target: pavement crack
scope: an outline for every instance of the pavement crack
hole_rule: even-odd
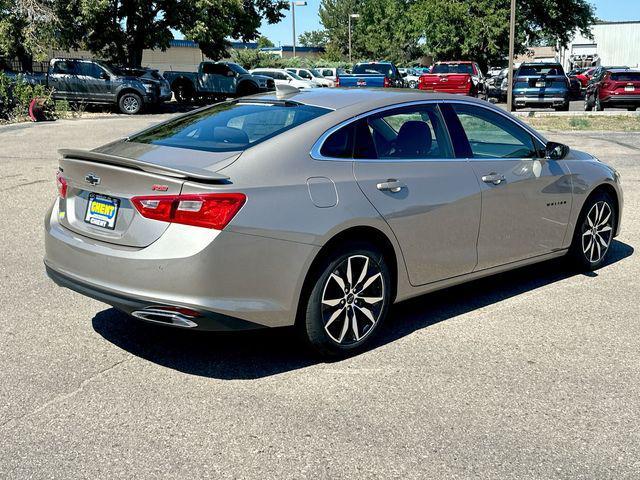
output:
[[[7,191],[21,187],[35,184],[46,183],[50,181],[48,180],[36,180],[30,182],[22,183],[5,188],[1,190],[2,192]]]
[[[8,419],[0,424],[0,428],[3,428],[13,423],[16,423],[35,415],[55,404],[73,397],[82,391],[88,383],[97,378],[104,375],[114,369],[118,367],[126,362],[130,361],[134,358],[131,354],[130,356],[114,363],[98,371],[89,377],[81,381],[77,388],[69,392],[57,395],[31,411],[15,417]]]
[[[619,140],[614,140],[610,138],[600,137],[588,136],[588,135],[585,137],[593,140],[609,142],[622,147],[637,151],[640,151],[640,148],[636,146],[623,142],[617,141]]]

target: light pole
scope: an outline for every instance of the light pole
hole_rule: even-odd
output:
[[[295,7],[298,6],[305,6],[307,5],[307,1],[292,1],[290,2],[292,9],[292,13],[293,47],[293,57],[296,57],[296,39],[295,18]]]
[[[514,58],[515,36],[515,28],[516,6],[516,0],[511,0],[510,23],[509,52],[508,77],[507,103],[508,103],[507,107],[509,112],[513,111],[513,76]]]
[[[352,18],[359,18],[361,14],[350,14],[348,20],[348,37],[349,59],[349,63],[353,62],[352,61]]]

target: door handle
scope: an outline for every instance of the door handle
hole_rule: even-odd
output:
[[[392,193],[397,193],[407,186],[403,183],[395,179],[389,179],[385,182],[381,182],[376,185],[377,189],[381,191],[389,191]]]
[[[486,183],[490,183],[496,185],[498,185],[506,180],[505,176],[501,174],[498,174],[494,172],[491,173],[482,177],[482,181]]]

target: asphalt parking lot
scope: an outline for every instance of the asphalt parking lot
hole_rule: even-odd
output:
[[[556,260],[416,299],[396,306],[375,348],[352,359],[330,363],[319,362],[300,349],[289,330],[228,335],[197,334],[142,325],[97,302],[53,285],[43,269],[43,217],[54,197],[58,147],[91,148],[166,118],[167,114],[63,121],[0,127],[1,314],[0,335],[0,478],[346,478],[391,478],[628,479],[640,477],[640,263],[635,249],[640,245],[640,136],[636,133],[590,132],[551,134],[547,137],[599,155],[621,172],[625,191],[624,231],[613,245],[609,264],[591,275],[576,274]]]

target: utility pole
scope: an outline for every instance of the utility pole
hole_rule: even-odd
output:
[[[515,39],[515,30],[516,8],[516,0],[511,0],[510,21],[509,53],[508,76],[507,107],[509,112],[513,111],[513,73],[514,61]]]
[[[349,59],[349,63],[352,63],[352,18],[359,18],[361,14],[350,14],[348,18],[348,39]]]
[[[292,23],[293,45],[293,57],[296,57],[296,39],[295,18],[295,7],[298,6],[305,6],[307,5],[307,1],[292,1],[290,2],[292,9]]]

